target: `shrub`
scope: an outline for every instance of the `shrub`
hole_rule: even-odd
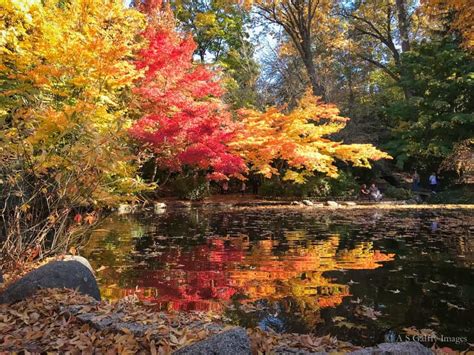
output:
[[[393,198],[399,200],[405,200],[412,199],[414,198],[414,194],[410,190],[402,188],[399,188],[389,185],[384,192],[385,196],[389,198]]]
[[[342,198],[347,198],[355,196],[357,193],[359,185],[350,172],[340,171],[339,177],[335,179],[320,175],[309,177],[304,184],[297,184],[289,182],[283,182],[275,178],[264,180],[259,192],[262,196],[279,197],[288,197],[303,198],[307,197],[318,198],[325,198],[329,197]]]
[[[179,198],[183,199],[192,200],[200,200],[204,198],[209,195],[208,182],[205,177],[184,176],[178,175],[170,184],[172,187],[172,193]]]

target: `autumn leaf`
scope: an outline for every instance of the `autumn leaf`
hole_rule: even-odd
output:
[[[240,110],[241,125],[230,145],[235,153],[240,155],[247,163],[252,166],[252,170],[268,178],[281,173],[275,166],[276,162],[283,160],[288,166],[282,179],[298,183],[304,183],[307,177],[319,171],[331,177],[338,177],[338,170],[335,164],[337,160],[349,162],[356,166],[370,167],[369,160],[377,160],[391,157],[387,154],[378,150],[370,144],[358,144],[346,145],[339,142],[332,142],[326,137],[339,131],[344,128],[348,118],[340,116],[336,106],[323,103],[308,91],[294,110],[285,115],[281,109],[273,107],[264,112],[252,110]]]

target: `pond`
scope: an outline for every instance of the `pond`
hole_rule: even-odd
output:
[[[199,311],[212,311],[223,315],[236,324],[248,327],[258,326],[280,332],[313,333],[319,335],[330,334],[359,345],[372,345],[394,334],[444,338],[446,344],[452,348],[465,349],[474,339],[474,239],[472,235],[474,215],[473,210],[401,211],[368,209],[362,210],[339,209],[333,210],[293,208],[220,208],[171,208],[160,214],[146,213],[108,217],[92,235],[83,252],[96,270],[103,297],[114,300],[132,294],[162,310]]]

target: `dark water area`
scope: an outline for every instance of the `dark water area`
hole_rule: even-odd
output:
[[[234,323],[249,327],[258,326],[280,332],[312,333],[319,335],[330,334],[359,345],[371,345],[386,340],[388,334],[400,340],[407,336],[429,343],[436,338],[438,344],[464,350],[474,341],[474,210],[337,210],[267,209],[263,208],[231,209],[194,208],[167,210],[159,215],[151,213],[110,217],[93,233],[82,253],[90,260],[97,273],[103,298],[115,299],[134,294],[145,303],[154,303],[159,310],[210,311],[226,316]]]

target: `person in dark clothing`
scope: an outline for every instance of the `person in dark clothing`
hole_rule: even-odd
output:
[[[416,191],[415,192],[419,190],[420,177],[417,171],[415,170],[412,176],[412,191]]]
[[[361,186],[360,193],[360,197],[363,199],[370,199],[370,192],[365,183]]]

